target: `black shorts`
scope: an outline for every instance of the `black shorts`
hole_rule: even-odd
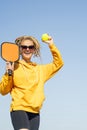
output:
[[[40,119],[40,115],[37,113],[33,113],[27,112],[20,110],[16,110],[18,111],[13,111],[9,114],[11,114],[11,118],[14,129],[15,130],[23,129],[23,128],[31,130],[39,130]]]

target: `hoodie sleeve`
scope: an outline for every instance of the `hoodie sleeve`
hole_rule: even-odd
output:
[[[60,52],[55,45],[56,44],[51,44],[49,47],[53,57],[53,61],[50,63],[42,66],[43,76],[44,82],[51,78],[54,74],[60,70],[60,69],[64,64],[63,59],[62,61],[62,57],[60,53]]]
[[[0,82],[0,94],[5,95],[9,93],[10,92],[11,92],[13,82],[12,81],[12,76],[8,76],[8,74],[7,74],[3,75],[3,76]]]

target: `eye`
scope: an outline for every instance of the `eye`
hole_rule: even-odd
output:
[[[19,46],[23,49],[28,49],[26,48],[31,49],[35,49],[34,45],[32,45],[28,46],[24,45]]]

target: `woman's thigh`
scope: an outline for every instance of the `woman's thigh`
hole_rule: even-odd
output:
[[[28,111],[28,115],[30,123],[30,130],[39,130],[40,120],[40,114],[38,113],[39,114],[33,113],[29,113]]]
[[[40,119],[40,115],[35,113],[26,112],[21,110],[19,110],[11,112],[11,118],[14,129],[15,130],[39,130]]]
[[[11,118],[14,129],[15,130],[19,130],[24,128],[25,129],[29,129],[30,130],[30,125],[28,117],[26,112],[24,111],[19,110],[17,111],[12,111],[11,114]]]

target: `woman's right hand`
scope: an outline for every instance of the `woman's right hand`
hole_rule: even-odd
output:
[[[14,62],[10,63],[12,62],[6,62],[6,73],[10,74],[9,73],[9,70],[13,72],[14,70]]]

